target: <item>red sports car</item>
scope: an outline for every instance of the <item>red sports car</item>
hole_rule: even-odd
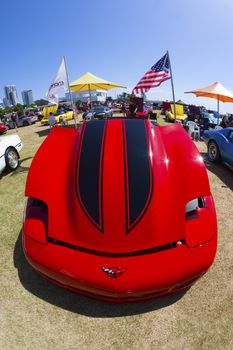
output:
[[[26,190],[27,201],[23,226],[23,245],[26,257],[31,265],[48,279],[65,288],[87,296],[115,302],[127,302],[155,298],[188,288],[207,271],[214,259],[217,245],[217,230],[215,208],[204,163],[196,147],[182,127],[176,124],[160,127],[147,120],[125,118],[84,122],[79,129],[55,127],[41,146],[33,160],[27,179]]]
[[[8,129],[4,124],[0,122],[0,135],[6,132]]]

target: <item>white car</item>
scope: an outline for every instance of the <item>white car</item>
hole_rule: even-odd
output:
[[[5,136],[1,136],[0,139],[0,174],[5,168],[8,172],[14,170],[18,167],[19,163],[19,153],[23,147],[23,143],[18,135],[14,134],[14,135]]]

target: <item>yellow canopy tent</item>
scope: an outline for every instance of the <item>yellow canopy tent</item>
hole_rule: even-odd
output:
[[[186,92],[184,93],[193,93],[198,97],[206,97],[216,99],[218,102],[218,113],[219,111],[219,101],[224,102],[233,102],[233,93],[228,90],[221,85],[220,83],[216,82],[211,85],[206,87],[201,88]]]
[[[126,87],[111,82],[96,76],[89,72],[86,72],[80,77],[76,80],[71,83],[70,86],[70,90],[74,92],[85,91],[85,90],[89,91],[90,99],[90,103],[91,101],[91,90],[98,90],[96,89],[104,90],[108,90],[114,88],[124,88]]]

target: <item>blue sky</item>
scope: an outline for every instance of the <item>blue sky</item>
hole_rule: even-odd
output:
[[[87,1],[69,0],[23,0],[19,1],[1,2],[1,23],[0,98],[4,97],[3,86],[10,84],[16,85],[18,93],[21,99],[21,91],[25,89],[32,89],[35,98],[43,97],[60,64],[63,55],[66,55],[70,80],[74,80],[87,71],[125,86],[131,89],[141,77],[165,52],[169,50],[173,72],[176,98],[192,103],[205,105],[210,108],[216,107],[216,100],[200,98],[183,94],[184,91],[212,84],[215,80],[220,82],[229,90],[233,91],[232,67],[232,26],[233,4],[232,0],[120,0],[91,0]],[[170,80],[148,93],[148,98],[159,99],[171,99]],[[220,104],[221,111],[233,112],[233,104]],[[118,90],[111,90],[110,94],[115,97]]]

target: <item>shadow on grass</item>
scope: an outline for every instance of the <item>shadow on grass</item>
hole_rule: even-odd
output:
[[[34,295],[43,300],[68,311],[91,317],[117,317],[133,315],[154,311],[171,305],[181,299],[186,292],[178,293],[161,299],[150,301],[134,303],[117,304],[98,301],[81,296],[78,295],[63,289],[51,283],[39,274],[30,266],[25,257],[22,247],[22,233],[20,232],[14,248],[14,265],[18,270],[19,279],[24,288]]]
[[[21,173],[28,172],[28,171],[30,167],[31,166],[27,166],[29,167],[21,165],[26,161],[33,158],[34,157],[26,157],[28,158],[20,159],[20,163],[18,168],[13,172],[12,171],[11,176],[14,176],[18,174],[16,173]]]
[[[11,176],[15,176],[19,173],[23,173],[28,172],[28,171],[30,167],[31,166],[27,167],[22,165],[24,162],[28,160],[34,158],[32,157],[26,157],[28,158],[20,159],[19,163],[19,167],[15,170],[11,172],[7,171],[4,170],[0,176],[0,179],[5,176],[7,175]]]
[[[37,134],[38,134],[39,137],[43,137],[48,135],[50,131],[50,130],[49,126],[47,129],[40,130],[35,132]]]
[[[39,137],[43,137],[48,136],[48,135],[51,130],[49,126],[47,129],[40,130],[35,132],[37,134],[38,134]],[[71,124],[73,125],[68,125],[70,124],[62,126],[59,125],[59,127],[68,128],[75,128],[75,125]],[[81,124],[77,124],[77,128],[81,126]],[[44,129],[44,126],[40,126],[43,127]]]
[[[233,175],[232,170],[225,165],[226,164],[220,164],[222,163],[217,164],[210,162],[208,158],[208,154],[204,152],[201,152],[201,154],[203,158],[207,169],[218,177],[224,184],[222,187],[226,187],[232,190],[233,192]]]

